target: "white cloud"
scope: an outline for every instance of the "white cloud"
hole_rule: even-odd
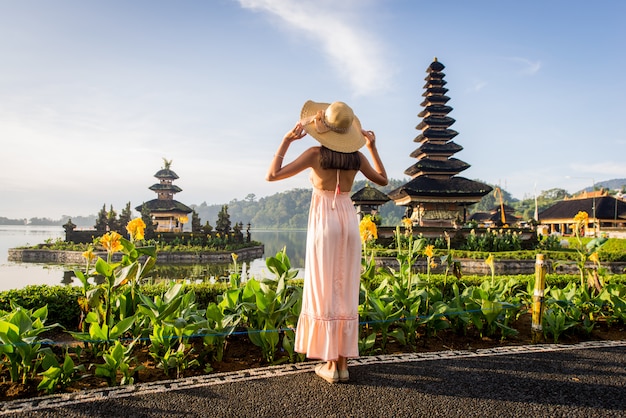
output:
[[[480,91],[488,85],[489,84],[485,81],[477,81],[472,85],[470,86],[469,91],[472,92],[478,92]]]
[[[542,66],[541,61],[532,61],[528,59],[520,57],[511,57],[510,60],[514,62],[519,63],[521,66],[519,73],[523,75],[533,75],[539,72]]]
[[[391,74],[382,52],[382,46],[370,33],[361,28],[362,22],[355,16],[357,8],[361,6],[363,2],[341,2],[339,6],[336,1],[273,0],[238,0],[243,8],[265,11],[285,22],[293,29],[311,38],[326,55],[327,59],[342,78],[348,81],[356,95],[367,95],[382,91],[388,87]]]

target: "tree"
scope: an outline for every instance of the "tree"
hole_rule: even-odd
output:
[[[198,214],[194,209],[192,212],[191,226],[192,232],[197,233],[197,232],[201,232],[202,229],[201,222],[200,218]]]
[[[513,203],[517,200],[512,197],[510,193],[502,189],[495,185],[489,185],[494,189],[482,198],[477,204],[472,207],[471,212],[488,212],[500,206],[500,197],[496,195],[496,189],[499,188],[502,195],[502,200],[504,204],[513,206]]]
[[[94,228],[95,226],[96,231],[101,232],[103,232],[107,230],[107,218],[106,203],[105,205],[104,203],[102,208],[99,212],[97,216],[96,222]]]
[[[243,236],[242,232],[241,232],[243,228],[243,224],[241,223],[235,223],[233,230],[237,242],[243,242]]]
[[[107,215],[107,224],[110,231],[119,231],[120,229],[117,219],[117,214],[113,208],[112,204],[109,211]]]
[[[119,216],[119,226],[124,229],[126,225],[131,221],[132,217],[131,203],[129,201],[122,211]]]
[[[567,191],[563,189],[558,188],[555,188],[544,191],[537,197],[544,200],[553,202],[562,200],[565,198],[570,196]]]
[[[144,203],[141,208],[141,217],[143,221],[146,226],[144,233],[145,239],[151,239],[155,237],[155,228],[150,211],[147,205]]]
[[[216,230],[221,233],[225,235],[230,232],[231,226],[230,216],[228,213],[228,205],[223,205],[221,210],[218,214],[218,217],[216,225]]]

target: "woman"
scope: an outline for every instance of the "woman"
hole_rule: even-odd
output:
[[[316,374],[330,383],[349,380],[347,358],[358,357],[358,305],[361,261],[361,246],[357,215],[349,194],[355,177],[359,171],[376,184],[385,185],[389,182],[385,169],[376,149],[374,132],[361,129],[360,123],[350,107],[341,101],[330,104],[307,101],[301,110],[301,119],[292,130],[286,133],[273,159],[266,177],[269,182],[291,177],[310,167],[313,190],[308,223],[302,308],[297,327],[295,341],[295,350],[300,353],[306,353],[307,357],[327,361],[316,366]],[[291,143],[304,137],[308,133],[322,145],[309,148],[289,164],[283,166],[283,161]],[[372,156],[372,165],[359,150],[364,144]]]

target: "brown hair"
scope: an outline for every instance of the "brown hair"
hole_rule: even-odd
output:
[[[320,160],[320,164],[323,169],[331,169],[354,170],[359,170],[361,160],[358,151],[350,153],[344,153],[331,150],[321,145]]]

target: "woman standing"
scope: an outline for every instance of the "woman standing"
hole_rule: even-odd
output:
[[[315,370],[317,375],[332,383],[349,380],[347,359],[358,357],[358,305],[361,264],[361,245],[356,211],[349,195],[356,175],[359,171],[373,182],[383,186],[388,183],[386,171],[376,149],[374,132],[362,130],[359,121],[349,106],[342,102],[335,102],[331,104],[307,101],[302,108],[300,121],[284,137],[272,161],[266,178],[269,182],[291,177],[310,167],[313,190],[308,223],[302,308],[296,331],[295,350],[312,358],[327,361],[318,365]],[[321,144],[309,148],[291,162],[283,166],[283,161],[291,143],[304,137],[308,133]],[[372,157],[372,163],[358,150],[365,145]]]

